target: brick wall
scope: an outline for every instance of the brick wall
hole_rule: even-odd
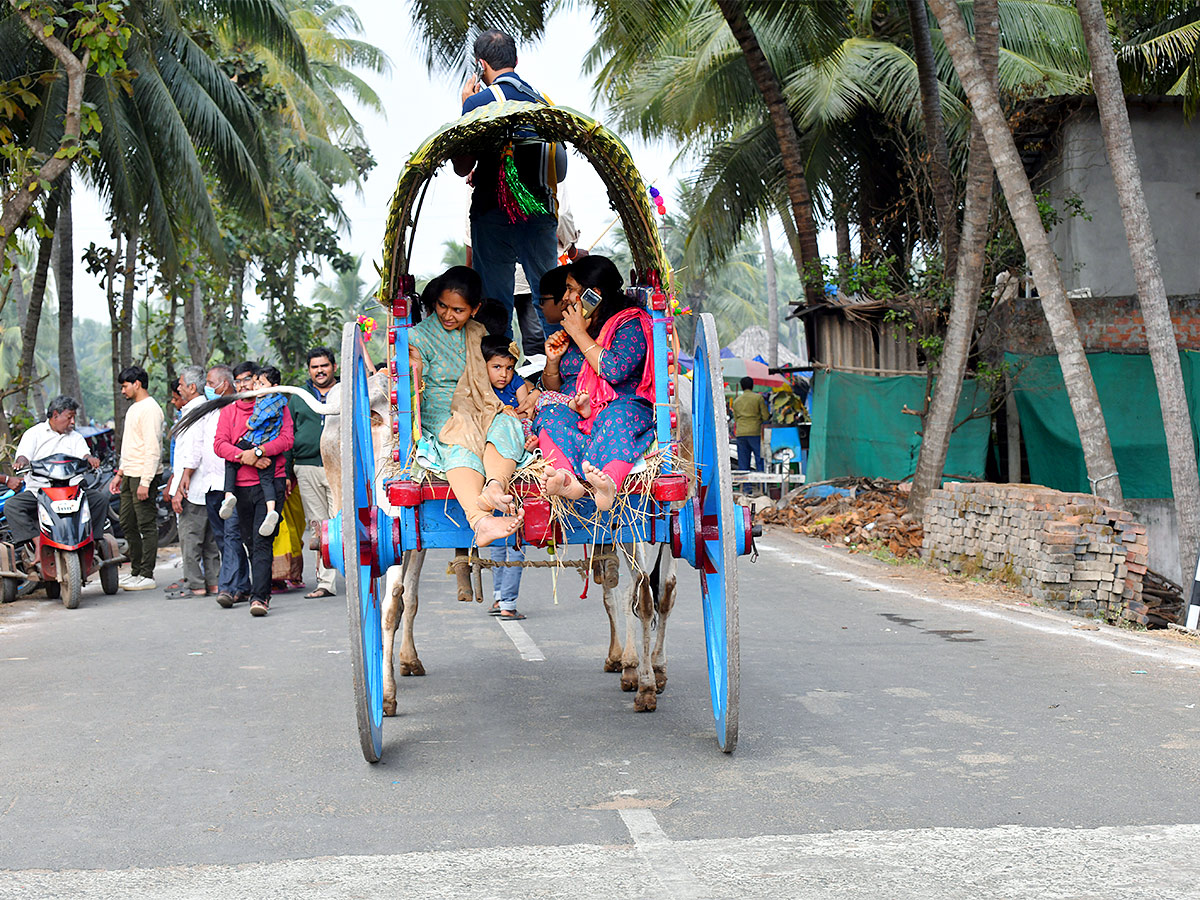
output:
[[[1040,601],[1080,615],[1145,623],[1142,584],[1148,558],[1146,530],[1128,512],[1109,508],[1093,495],[1060,492],[1035,485],[975,483],[950,484],[933,493],[926,507],[922,558],[931,563],[963,574],[987,574],[1020,587]]]
[[[1148,353],[1142,314],[1136,297],[1093,298],[1070,300],[1076,317],[1085,352]],[[1028,355],[1050,355],[1055,352],[1039,301],[1035,298],[1021,298],[1014,301],[1007,325],[1003,350]],[[1169,300],[1179,349],[1200,350],[1200,297],[1170,297]]]

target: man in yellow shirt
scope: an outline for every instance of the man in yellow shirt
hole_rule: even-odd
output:
[[[734,421],[739,470],[749,470],[751,453],[754,457],[756,471],[761,472],[765,470],[761,452],[761,437],[763,424],[769,417],[767,406],[761,395],[753,391],[753,378],[746,376],[740,380],[741,393],[733,400],[731,405]]]
[[[121,371],[119,379],[123,396],[132,402],[126,413],[121,448],[120,467],[115,474],[110,490],[121,495],[120,520],[128,544],[131,572],[120,583],[125,590],[145,590],[155,588],[154,574],[158,540],[156,516],[156,500],[162,469],[162,445],[164,417],[161,407],[148,393],[148,376],[144,369],[133,365]]]

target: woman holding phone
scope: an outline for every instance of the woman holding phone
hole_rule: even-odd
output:
[[[591,491],[598,509],[611,510],[618,490],[636,461],[651,447],[654,437],[654,388],[653,363],[649,351],[652,341],[652,319],[638,300],[625,296],[619,271],[609,258],[588,255],[567,266],[567,307],[562,316],[563,331],[546,342],[547,362],[541,378],[544,388],[571,393],[585,392],[591,402],[590,416],[584,418],[564,405],[545,406],[534,422],[542,455],[554,466],[543,485],[546,494],[577,500]]]

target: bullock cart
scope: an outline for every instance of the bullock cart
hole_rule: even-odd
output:
[[[379,299],[388,312],[388,365],[392,444],[381,453],[372,445],[368,372],[359,329],[348,323],[342,344],[342,498],[339,513],[322,524],[320,544],[325,561],[345,576],[359,735],[365,759],[374,762],[381,758],[384,672],[382,615],[387,571],[425,549],[471,547],[474,536],[445,481],[415,476],[412,467],[414,410],[420,410],[409,368],[409,332],[419,302],[408,266],[424,195],[439,167],[453,157],[504,144],[520,129],[533,128],[543,140],[571,143],[597,170],[623,223],[635,263],[628,290],[640,293],[653,320],[657,462],[653,477],[630,477],[623,501],[611,513],[598,515],[590,500],[576,501],[571,515],[555,514],[535,483],[515,481],[512,489],[526,511],[521,539],[528,546],[554,549],[559,560],[570,545],[592,548],[629,544],[669,545],[672,558],[687,561],[699,574],[709,682],[718,746],[730,753],[737,742],[738,660],[737,558],[753,548],[749,511],[733,503],[722,379],[716,330],[712,316],[701,315],[697,323],[689,420],[687,398],[677,397],[676,340],[670,298],[670,273],[648,191],[622,142],[593,118],[566,108],[510,101],[487,105],[440,129],[420,146],[408,162],[392,201],[387,229]],[[658,610],[643,610],[634,614],[649,620]],[[680,445],[691,445],[686,459]]]

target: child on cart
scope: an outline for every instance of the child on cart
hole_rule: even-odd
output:
[[[238,448],[244,450],[256,448],[278,437],[283,424],[283,410],[286,406],[286,397],[281,393],[271,393],[259,397],[255,400],[253,412],[247,421],[247,429],[242,438],[234,443]],[[266,515],[259,529],[259,534],[265,536],[272,535],[280,517],[276,509],[277,503],[275,478],[276,460],[270,457],[270,466],[258,469],[259,481],[266,503]],[[237,473],[241,466],[239,462],[225,461],[224,499],[219,510],[220,519],[229,519],[237,506],[234,491]],[[273,387],[281,384],[281,374],[275,366],[265,366],[259,369],[254,385],[256,389]]]

